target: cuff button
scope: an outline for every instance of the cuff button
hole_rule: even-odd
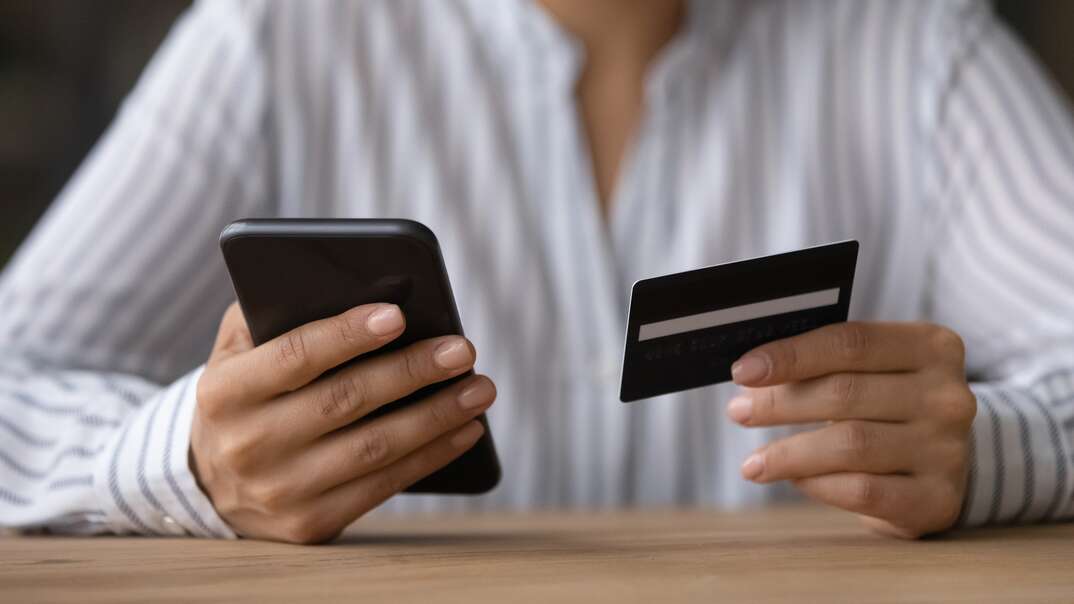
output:
[[[168,515],[165,515],[161,518],[164,529],[168,534],[178,536],[184,536],[187,534],[184,528],[172,517]]]

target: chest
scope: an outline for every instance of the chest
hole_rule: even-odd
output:
[[[399,60],[387,67],[355,50],[358,60],[343,63],[305,92],[317,110],[301,113],[302,125],[280,139],[281,157],[302,157],[308,169],[281,171],[280,196],[284,214],[331,216],[396,216],[422,220],[439,235],[463,311],[532,343],[555,333],[560,348],[586,350],[591,362],[605,366],[620,342],[630,283],[639,278],[848,238],[860,239],[863,250],[853,314],[860,318],[909,314],[918,291],[907,276],[891,277],[892,258],[915,264],[903,225],[920,221],[915,205],[855,177],[883,159],[850,131],[839,134],[852,143],[834,144],[830,122],[816,119],[815,109],[832,104],[835,88],[794,89],[794,83],[761,66],[752,53],[685,58],[652,83],[618,165],[613,205],[601,215],[598,182],[575,92],[578,59],[564,48],[497,58],[477,42],[458,48],[446,47],[397,48]]]

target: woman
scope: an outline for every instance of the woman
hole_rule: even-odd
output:
[[[5,436],[0,466],[0,522],[70,532],[127,532],[321,541],[459,453],[480,435],[471,418],[489,407],[506,477],[498,489],[480,498],[393,497],[383,507],[396,510],[691,503],[739,507],[803,494],[859,514],[879,532],[911,537],[962,525],[1047,521],[1071,516],[1072,352],[1074,133],[1064,107],[1023,50],[979,2],[797,1],[684,2],[523,0],[288,2],[230,0],[200,3],[176,28],[112,127],[2,277],[0,333],[5,349],[0,415]],[[395,338],[406,320],[390,305],[369,305],[255,349],[234,306],[216,326],[233,295],[214,242],[222,224],[245,216],[410,217],[428,224],[440,237],[470,339],[427,342],[386,360],[360,362],[342,378],[315,379],[322,369]],[[637,278],[848,238],[862,241],[850,323],[768,345],[738,361],[736,382],[623,406],[615,394],[628,286]],[[409,412],[354,425],[370,408],[472,366],[477,350],[481,375]]]

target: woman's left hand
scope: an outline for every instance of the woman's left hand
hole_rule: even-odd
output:
[[[749,427],[828,422],[825,426],[769,443],[750,456],[742,466],[743,477],[762,484],[787,479],[811,498],[860,514],[871,528],[889,535],[912,538],[950,528],[958,517],[965,494],[969,462],[971,424],[976,412],[976,399],[965,380],[963,340],[951,330],[927,323],[882,323],[854,322],[831,325],[758,347],[738,360],[732,369],[735,382],[746,389],[728,404],[727,414],[735,421]]]

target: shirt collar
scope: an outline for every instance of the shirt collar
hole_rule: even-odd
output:
[[[518,56],[520,44],[531,51],[540,53],[558,67],[563,76],[573,81],[580,67],[584,52],[581,43],[562,27],[534,0],[460,0],[483,43],[487,44],[495,62],[508,69],[511,65],[510,57]],[[661,52],[650,69],[646,93],[655,100],[671,93],[674,87],[691,73],[718,56],[734,30],[733,25],[740,15],[740,0],[687,0],[685,22],[676,35]]]

